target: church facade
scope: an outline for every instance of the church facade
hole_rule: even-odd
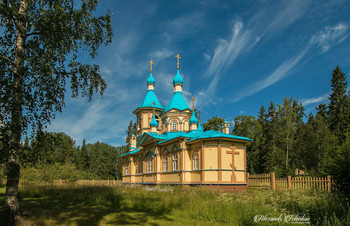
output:
[[[246,147],[250,144],[251,139],[244,137],[236,136],[229,133],[229,123],[225,122],[222,131],[203,131],[198,117],[198,113],[195,109],[193,103],[192,110],[188,105],[184,99],[182,90],[183,84],[183,79],[180,74],[179,65],[179,55],[177,55],[178,61],[177,68],[177,72],[173,80],[174,94],[168,105],[164,108],[159,101],[155,93],[155,80],[152,75],[152,61],[150,61],[151,65],[150,75],[147,81],[147,92],[145,97],[140,106],[134,111],[137,121],[137,133],[131,137],[129,152],[120,156],[123,161],[123,171],[122,184],[129,184],[155,185],[159,184],[174,184],[186,186],[199,185],[226,191],[239,191],[246,190],[247,186],[246,161]]]

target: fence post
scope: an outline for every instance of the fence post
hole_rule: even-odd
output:
[[[108,186],[110,184],[110,180],[108,178],[108,184],[107,182]]]
[[[291,188],[291,176],[288,176],[288,190],[292,189]]]
[[[60,178],[60,182],[59,182],[61,186],[62,182]]]
[[[94,180],[93,178],[92,183],[94,186]]]
[[[115,178],[113,181],[113,185],[115,185]]]
[[[331,192],[331,176],[327,176],[328,188],[328,192]]]
[[[276,173],[271,173],[271,186],[272,190],[276,190],[275,174]]]

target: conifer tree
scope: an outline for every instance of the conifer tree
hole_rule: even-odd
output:
[[[350,130],[350,120],[348,116],[349,106],[349,97],[347,94],[347,83],[345,75],[341,69],[337,65],[332,74],[332,78],[331,82],[332,92],[330,98],[329,97],[330,102],[328,108],[328,121],[330,130],[338,137],[339,145],[346,139],[346,135]]]
[[[256,145],[257,156],[258,162],[258,166],[257,171],[260,173],[265,173],[266,171],[266,157],[264,157],[268,155],[267,139],[268,125],[267,114],[264,106],[262,106],[258,114],[258,123],[259,125],[258,130],[258,134],[257,138],[259,139],[257,144]]]
[[[84,139],[82,144],[80,152],[81,154],[81,163],[82,169],[87,170],[89,167],[89,158],[87,150],[86,143],[85,139]]]

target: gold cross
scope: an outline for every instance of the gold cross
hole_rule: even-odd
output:
[[[193,103],[192,104],[192,109],[194,112],[195,107],[194,109],[194,103],[196,100],[193,96],[191,99]]]
[[[178,54],[174,57],[177,58],[177,69],[179,69],[179,63],[180,65],[179,60],[180,59],[182,58],[178,55],[180,54]]]
[[[152,64],[154,64],[152,60],[152,57],[150,61],[149,60],[150,66],[150,71],[152,74]]]
[[[153,104],[153,116],[155,113],[155,106],[156,104],[153,100],[152,106]]]
[[[236,151],[233,151],[237,148],[233,146],[232,146],[230,147],[231,151],[226,151],[227,154],[232,154],[232,164],[229,165],[233,168],[232,169],[231,182],[236,182],[235,170],[236,168],[235,164],[235,160],[234,156],[237,155],[241,154],[240,153]]]

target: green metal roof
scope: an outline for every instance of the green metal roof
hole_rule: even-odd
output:
[[[150,123],[151,128],[153,126],[158,127],[158,121],[157,123],[156,119],[154,114]]]
[[[193,111],[192,114],[192,116],[189,121],[190,124],[194,123],[198,123],[198,120],[195,115],[195,111]]]
[[[178,84],[184,85],[183,84],[183,79],[180,74],[179,72],[179,68],[177,71],[177,73],[173,80],[173,85]]]
[[[147,84],[155,84],[155,80],[152,75],[152,73],[150,73],[150,75],[148,79],[147,80]]]
[[[187,104],[183,96],[183,93],[179,91],[178,91],[176,92],[175,92],[171,100],[164,111],[166,112],[172,110],[172,109],[176,109],[181,111],[186,109],[190,109]]]
[[[148,107],[153,107],[152,103],[155,102],[155,108],[157,108],[164,109],[160,103],[158,99],[155,94],[154,90],[148,90],[146,95],[143,101],[139,107],[139,108]]]

